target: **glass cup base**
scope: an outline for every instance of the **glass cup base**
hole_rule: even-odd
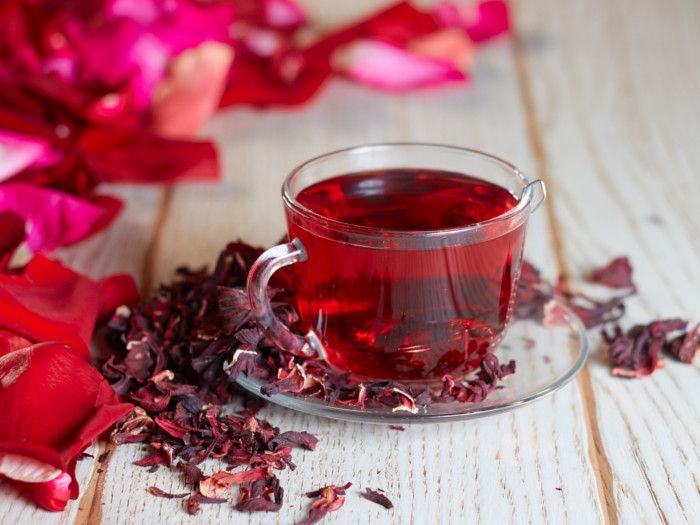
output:
[[[282,393],[264,397],[260,390],[262,384],[258,379],[242,375],[237,378],[238,384],[247,390],[271,402],[303,413],[340,420],[380,424],[411,424],[445,422],[470,419],[505,412],[531,403],[556,391],[571,381],[583,367],[589,354],[589,345],[584,327],[576,315],[563,305],[557,305],[564,313],[556,324],[549,325],[536,320],[514,320],[495,352],[502,364],[512,360],[516,361],[516,372],[503,380],[500,387],[482,402],[469,403],[455,402],[435,402],[415,414],[384,408],[338,407],[316,397]]]

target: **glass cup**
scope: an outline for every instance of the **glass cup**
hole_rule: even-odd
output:
[[[542,180],[530,181],[512,164],[483,152],[453,146],[413,143],[362,145],[314,158],[293,170],[282,186],[290,242],[270,248],[261,255],[250,270],[247,287],[253,313],[272,341],[282,349],[298,355],[320,356],[338,371],[349,372],[359,380],[433,381],[448,373],[458,376],[476,369],[486,353],[495,350],[510,322],[521,264],[525,231],[529,216],[547,195]],[[346,223],[325,217],[302,205],[296,198],[302,190],[320,181],[345,174],[398,168],[438,170],[468,175],[507,189],[518,200],[514,207],[492,219],[462,227],[426,231],[392,230]],[[272,313],[267,284],[274,272],[290,264],[300,317],[308,332],[303,336],[291,331]]]

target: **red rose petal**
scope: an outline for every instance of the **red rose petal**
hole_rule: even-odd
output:
[[[449,27],[459,27],[465,30],[471,39],[475,42],[482,42],[508,32],[510,28],[510,23],[508,7],[506,2],[502,0],[485,0],[475,4],[471,3],[464,5],[449,1],[443,2],[437,6],[434,12],[436,18],[441,25]]]
[[[3,409],[0,415],[0,454],[26,457],[58,469],[70,477],[70,497],[74,499],[78,496],[78,487],[74,477],[76,458],[95,438],[132,410],[133,405],[119,402],[118,397],[102,376],[66,345],[58,343],[42,343],[0,356],[0,405]],[[60,476],[48,482],[36,483],[19,482],[23,489],[32,493],[36,502],[49,510],[62,510],[67,499],[66,478]],[[12,470],[17,478],[18,469]]]
[[[12,256],[17,248],[25,240],[25,229],[24,220],[20,217],[12,212],[0,212],[0,272],[4,271],[7,267]]]
[[[99,281],[102,291],[102,302],[98,318],[102,319],[111,316],[116,308],[123,305],[131,307],[137,304],[140,298],[140,295],[136,284],[131,276],[127,274],[113,274]]]
[[[305,103],[320,90],[332,73],[331,58],[336,49],[361,38],[377,38],[403,47],[412,39],[432,32],[439,28],[433,16],[418,10],[406,2],[401,2],[389,8],[340,30],[328,34],[305,49],[294,50],[288,42],[285,50],[279,51],[274,57],[266,58],[243,53],[237,55],[229,77],[229,81],[220,103],[222,107],[237,104],[246,104],[259,106],[278,105],[295,105]],[[288,70],[294,71],[290,76]]]
[[[89,344],[95,321],[102,301],[100,287],[92,281],[66,268],[59,263],[38,255],[19,274],[0,274],[0,327],[34,342],[51,341],[59,341],[68,344],[85,359],[89,359]]]
[[[140,182],[163,183],[178,180],[214,180],[218,178],[219,172],[218,158],[216,150],[211,142],[200,142],[168,139],[149,133],[115,129],[93,128],[84,132],[81,138],[81,148],[88,166],[103,182]]]
[[[297,4],[291,0],[262,0],[262,2],[266,24],[271,27],[289,29],[298,27],[302,25],[306,22],[306,16],[302,8]]]

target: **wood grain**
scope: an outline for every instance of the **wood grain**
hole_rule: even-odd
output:
[[[696,65],[700,6],[695,2],[612,1],[579,3],[550,1],[520,2],[516,5],[523,46],[537,42],[536,48],[523,54],[552,181],[554,215],[562,234],[564,265],[577,278],[616,255],[630,254],[642,295],[630,304],[629,323],[676,315],[697,319],[700,308],[700,289],[697,272],[699,259],[696,214],[687,213],[699,205],[697,128],[700,106],[687,92],[700,81]],[[645,380],[626,381],[611,377],[601,355],[589,367],[603,451],[610,464],[617,517],[622,523],[697,523],[700,519],[700,497],[698,493],[700,426],[698,364],[687,366],[674,363]]]

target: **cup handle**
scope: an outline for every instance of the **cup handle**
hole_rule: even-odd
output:
[[[537,180],[530,182],[526,187],[524,191],[530,193],[531,205],[530,203],[531,212],[535,211],[545,199],[547,195],[547,192],[545,184],[543,180]]]
[[[274,314],[268,294],[268,283],[273,274],[278,270],[289,265],[307,260],[307,253],[302,243],[298,239],[294,239],[290,242],[272,247],[261,254],[250,269],[247,280],[247,291],[251,307],[256,320],[265,330],[270,340],[281,349],[293,354],[305,356],[314,356],[317,354],[308,342],[306,338],[294,333]]]

